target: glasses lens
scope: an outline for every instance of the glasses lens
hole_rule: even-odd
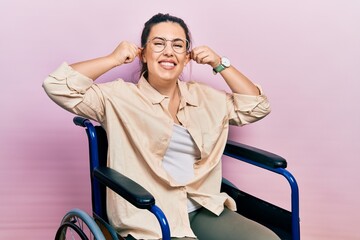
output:
[[[175,52],[180,53],[184,53],[187,49],[187,47],[188,45],[186,40],[179,39],[175,39],[173,40],[172,41],[172,47]]]
[[[150,43],[151,47],[154,52],[160,52],[164,50],[166,46],[166,40],[164,39],[159,38],[155,38],[153,39],[152,39]]]

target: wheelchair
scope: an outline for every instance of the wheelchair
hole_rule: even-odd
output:
[[[156,206],[154,197],[144,188],[125,176],[114,170],[107,167],[107,136],[105,130],[99,125],[95,125],[88,119],[76,116],[73,120],[75,124],[85,128],[87,134],[89,146],[91,186],[92,206],[93,211],[92,216],[79,209],[73,209],[66,213],[61,222],[55,236],[55,240],[74,239],[94,239],[98,240],[109,239],[117,240],[122,239],[108,223],[106,208],[106,188],[109,188],[138,208],[150,211],[158,220],[163,235],[162,240],[171,240],[169,225],[166,217],[159,207]],[[223,179],[221,191],[225,192],[235,200],[237,205],[238,213],[267,227],[273,231],[282,239],[300,240],[299,193],[297,182],[291,173],[285,169],[288,166],[286,160],[279,156],[272,153],[236,142],[228,141],[224,151],[224,155],[236,159],[281,175],[289,182],[291,190],[291,211],[289,211],[242,191],[225,179]]]

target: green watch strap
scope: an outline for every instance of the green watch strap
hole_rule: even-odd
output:
[[[213,71],[217,73],[218,73],[224,70],[226,67],[221,64],[220,63],[217,67],[213,68]]]

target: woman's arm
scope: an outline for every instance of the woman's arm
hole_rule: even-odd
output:
[[[134,44],[129,42],[123,41],[117,47],[112,53],[106,56],[93,59],[81,62],[75,63],[70,65],[73,69],[88,77],[93,80],[95,80],[103,74],[115,67],[128,63],[132,62],[140,53],[140,49]]]
[[[254,95],[256,96],[260,94],[259,89],[244,75],[233,66],[231,66],[220,72],[220,73],[234,94],[235,93],[247,95]],[[202,47],[197,47],[192,50],[191,54],[191,58],[198,63],[203,64],[207,64],[214,68],[220,64],[220,56],[213,51],[213,50],[206,46],[200,46]]]
[[[139,51],[138,47],[134,44],[126,42],[121,42],[115,50],[110,54],[106,56],[73,64],[69,66],[67,63],[63,63],[59,68],[50,74],[44,81],[43,86],[45,91],[52,100],[65,109],[78,115],[85,116],[95,120],[101,122],[104,116],[104,102],[103,95],[98,91],[100,91],[99,87],[94,85],[93,80],[96,80],[100,76],[111,69],[122,64],[132,62],[136,57]]]

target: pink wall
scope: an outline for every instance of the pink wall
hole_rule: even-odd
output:
[[[183,1],[178,4],[161,1],[87,1],[83,0],[43,1],[39,0],[27,1],[14,0],[0,2],[0,55],[2,82],[0,98],[1,119],[0,156],[0,239],[52,239],[61,218],[68,209],[76,207],[89,211],[90,200],[88,186],[87,149],[84,131],[72,125],[72,115],[59,108],[47,98],[41,87],[43,79],[63,61],[73,62],[107,54],[122,40],[128,40],[138,43],[143,23],[156,12],[168,12],[181,17],[187,22],[193,34],[195,45],[207,44],[221,54],[228,56],[236,66],[252,79],[263,86],[272,103],[273,113],[261,122],[240,129],[232,128],[231,138],[278,153],[288,160],[290,170],[298,180],[301,196],[301,228],[303,239],[360,239],[358,216],[360,212],[360,177],[357,173],[360,166],[359,157],[354,150],[360,148],[360,109],[356,97],[359,93],[360,59],[360,2],[356,0],[342,1],[338,0],[296,1],[279,0],[271,1],[260,0],[252,1]],[[245,183],[247,179],[259,175],[257,171],[242,165],[239,172],[233,172],[233,161],[226,161],[223,172],[238,184],[258,192],[260,183],[266,185],[265,191],[258,193],[288,208],[288,187],[284,181],[265,174],[253,183]],[[191,77],[196,80],[204,81],[218,88],[226,88],[221,79],[213,76],[209,67],[193,64]],[[135,70],[134,66],[118,68],[103,77],[103,82],[119,76],[129,78]],[[270,178],[276,183],[268,184]]]

